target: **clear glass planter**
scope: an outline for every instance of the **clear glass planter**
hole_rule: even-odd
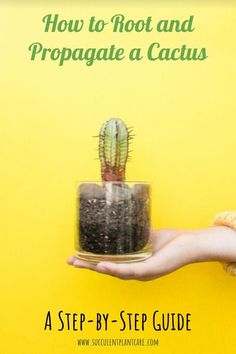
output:
[[[150,184],[141,182],[84,182],[79,185],[77,199],[77,217],[75,242],[76,256],[80,259],[90,262],[95,263],[102,261],[122,262],[133,262],[145,259],[151,255],[150,236]]]

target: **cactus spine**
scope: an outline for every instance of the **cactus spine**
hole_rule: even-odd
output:
[[[130,139],[132,139],[131,132],[126,126],[124,122],[120,119],[114,119],[114,118],[105,122],[102,126],[100,130],[99,137],[99,157],[101,164],[101,175],[103,181],[125,181],[125,176],[126,164],[128,159],[129,153],[129,147]]]

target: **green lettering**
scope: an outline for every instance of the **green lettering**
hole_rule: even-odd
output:
[[[31,53],[31,60],[35,60],[36,54],[39,54],[42,50],[43,47],[41,43],[37,42],[33,43],[28,47],[30,48],[28,48]]]

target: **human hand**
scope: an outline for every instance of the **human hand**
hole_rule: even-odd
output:
[[[152,256],[143,261],[131,263],[124,263],[122,264],[104,261],[94,264],[89,263],[72,256],[68,260],[68,264],[72,265],[78,268],[84,268],[88,269],[123,279],[133,279],[145,281],[155,279],[174,271],[188,264],[197,262],[208,261],[236,261],[236,232],[228,227],[220,226],[210,228],[197,230],[164,229],[157,231],[153,231],[151,235],[152,249]]]

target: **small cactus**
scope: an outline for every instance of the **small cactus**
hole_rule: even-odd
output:
[[[131,130],[128,129],[123,121],[119,119],[112,118],[104,123],[101,128],[99,135],[99,157],[101,164],[101,176],[103,181],[125,181],[125,175],[126,165],[129,155],[129,147],[130,139],[132,139]]]

